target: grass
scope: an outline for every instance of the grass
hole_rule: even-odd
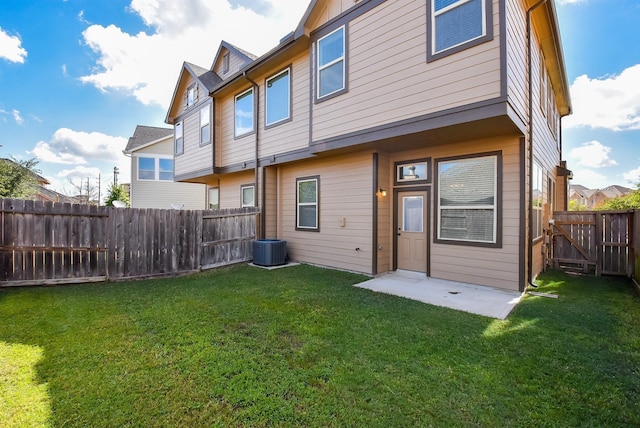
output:
[[[214,426],[640,426],[640,300],[626,279],[578,277],[556,272],[545,273],[538,291],[559,294],[559,299],[527,296],[505,322],[376,293],[350,286],[366,277],[303,265],[270,272],[244,265],[180,278],[140,282],[0,290],[0,420],[6,426],[99,427]]]

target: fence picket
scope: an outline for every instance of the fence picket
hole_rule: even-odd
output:
[[[177,274],[250,260],[252,256],[252,242],[256,237],[258,208],[249,208],[208,211],[114,208],[7,199],[0,199],[0,286],[94,282],[108,279],[115,280]]]

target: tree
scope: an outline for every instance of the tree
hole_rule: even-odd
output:
[[[640,209],[640,183],[638,183],[637,188],[630,193],[624,196],[619,197],[610,199],[601,205],[596,209],[601,210],[627,210]]]
[[[576,200],[571,200],[569,203],[569,211],[586,211],[587,209],[587,207],[583,205],[582,205]]]
[[[80,179],[77,181],[70,179],[68,181],[72,188],[71,192],[64,190],[68,195],[74,197],[79,203],[89,205],[94,205],[98,204],[98,187],[91,184],[91,180],[88,178],[84,179]]]
[[[105,206],[114,206],[113,203],[115,201],[120,201],[125,202],[127,207],[129,207],[130,203],[129,199],[129,195],[124,186],[122,185],[111,185],[108,190],[108,195],[105,201]]]
[[[36,194],[38,191],[37,187],[38,181],[37,177],[40,171],[34,168],[39,161],[32,159],[20,161],[13,158],[7,159],[0,159],[0,197],[5,198],[28,198]]]

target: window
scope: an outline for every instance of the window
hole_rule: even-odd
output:
[[[145,181],[173,181],[173,158],[147,157],[140,156],[138,159],[138,180]]]
[[[423,160],[407,161],[395,164],[396,170],[395,185],[405,185],[426,183],[431,180],[431,176],[430,159],[421,159]]]
[[[251,207],[255,206],[255,191],[254,185],[245,185],[241,187],[241,205],[244,209],[244,207]]]
[[[533,184],[533,191],[532,195],[533,201],[533,224],[532,237],[534,240],[542,237],[543,233],[543,185],[544,175],[542,167],[536,162],[534,162],[533,174],[532,178]]]
[[[319,231],[319,196],[318,198],[319,177],[310,177],[306,178],[297,179],[296,183],[297,219],[297,225],[296,229],[301,230],[308,230]]]
[[[465,48],[492,39],[492,14],[490,10],[492,2],[485,0],[430,0],[431,10],[431,29],[430,33],[431,41],[430,54],[434,56],[456,47]]]
[[[291,91],[290,74],[290,69],[287,69],[266,80],[266,126],[273,125],[286,120],[290,118]]]
[[[216,210],[220,208],[219,201],[219,188],[210,188],[209,191],[209,209],[214,210]]]
[[[253,87],[235,97],[235,136],[238,137],[250,133],[254,131],[254,106]]]
[[[207,104],[207,105],[203,107],[200,111],[200,144],[204,145],[211,141],[211,135],[210,118],[211,104]]]
[[[440,160],[436,162],[438,184],[437,191],[438,219],[437,240],[444,241],[459,241],[488,244],[498,244],[497,226],[498,222],[498,171],[500,167],[500,155],[495,155],[480,155],[476,157]]]
[[[186,100],[187,107],[193,106],[196,103],[197,99],[197,86],[193,86],[189,87],[187,91],[187,102]]]
[[[345,28],[344,26],[318,40],[317,45],[317,98],[319,99],[338,92],[345,89]]]
[[[229,71],[230,65],[230,54],[231,53],[227,52],[223,55],[223,73],[227,73]]]
[[[175,124],[174,129],[174,138],[175,150],[175,154],[182,154],[184,151],[183,128],[183,122],[179,122]]]

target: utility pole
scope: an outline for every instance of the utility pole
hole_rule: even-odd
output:
[[[114,167],[113,171],[114,175],[113,182],[114,187],[117,186],[118,180],[117,175],[118,177],[119,171],[118,167]]]
[[[97,205],[100,206],[101,198],[101,173],[99,173],[98,180],[98,201]]]

